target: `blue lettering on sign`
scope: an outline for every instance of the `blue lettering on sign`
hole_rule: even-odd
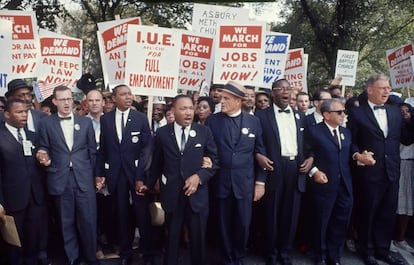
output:
[[[286,53],[287,48],[288,50],[288,44],[287,46],[288,40],[288,36],[272,35],[266,35],[266,47],[265,52],[268,53]]]

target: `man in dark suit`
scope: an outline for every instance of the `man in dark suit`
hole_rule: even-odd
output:
[[[130,109],[133,100],[131,89],[125,85],[118,85],[113,90],[113,100],[116,104],[116,109],[108,113],[101,117],[100,147],[98,151],[97,163],[95,172],[96,180],[96,188],[101,189],[103,185],[107,185],[108,189],[113,201],[118,231],[118,244],[120,249],[121,265],[132,264],[132,251],[131,246],[134,234],[133,231],[134,227],[132,219],[130,199],[132,200],[135,216],[136,223],[140,232],[140,245],[143,249],[145,264],[152,264],[154,261],[153,236],[151,222],[148,205],[150,201],[146,194],[136,194],[136,190],[143,185],[145,173],[149,166],[150,159],[152,148],[152,138],[148,120],[144,114]]]
[[[400,173],[400,158],[399,147],[403,123],[401,113],[398,107],[385,104],[390,94],[391,89],[388,76],[376,74],[368,78],[366,89],[368,100],[360,103],[360,107],[351,109],[347,127],[352,131],[352,158],[358,162],[355,178],[358,194],[355,204],[359,205],[358,237],[365,264],[370,265],[378,265],[375,257],[388,263],[394,265],[404,264],[402,260],[392,255],[389,251],[390,244],[394,230],[394,222],[397,205]]]
[[[264,154],[264,148],[261,135],[262,131],[257,117],[241,111],[243,100],[245,96],[245,87],[231,81],[221,89],[221,112],[210,116],[207,123],[211,130],[218,148],[220,164],[220,169],[211,181],[213,206],[217,212],[222,254],[222,264],[243,264],[249,232],[252,208],[252,201],[260,199],[264,193],[265,172],[261,168],[255,173],[255,157],[256,153]]]
[[[278,251],[278,258],[282,265],[288,265],[292,264],[288,253],[292,246],[298,220],[301,199],[301,195],[305,190],[305,173],[309,170],[312,163],[312,157],[305,160],[304,145],[304,118],[303,114],[291,108],[289,104],[292,89],[289,83],[286,79],[280,79],[273,83],[272,88],[273,103],[272,107],[265,109],[256,113],[263,129],[263,141],[266,147],[266,154],[269,159],[265,159],[264,162],[260,162],[261,167],[269,172],[266,181],[266,191],[264,196],[265,218],[265,241],[267,260],[267,265],[276,264],[276,248]]]
[[[312,217],[314,239],[315,265],[324,265],[329,264],[336,265],[340,265],[340,256],[342,247],[346,238],[347,226],[349,220],[353,202],[352,193],[352,181],[349,163],[351,143],[351,134],[349,130],[340,126],[343,122],[345,117],[345,111],[342,102],[338,99],[326,99],[319,108],[324,118],[324,121],[314,126],[307,128],[306,133],[307,140],[306,142],[312,153],[314,158],[314,164],[309,174],[313,180],[310,185],[310,198],[313,216]]]
[[[201,265],[205,264],[206,227],[209,208],[208,187],[210,178],[214,175],[218,167],[217,149],[213,137],[209,128],[193,122],[194,116],[194,107],[192,99],[185,95],[179,95],[174,98],[172,109],[175,117],[175,122],[158,129],[155,141],[155,145],[150,177],[148,184],[151,188],[158,178],[160,182],[160,189],[161,203],[166,215],[166,226],[168,231],[167,248],[164,260],[164,265],[171,265],[178,264],[179,245],[181,232],[184,223],[186,223],[190,233],[191,265]],[[212,166],[208,168],[203,168],[203,157],[209,157],[212,162]]]
[[[313,95],[313,104],[315,109],[313,113],[305,117],[305,123],[306,127],[311,127],[309,126],[315,125],[323,121],[323,117],[321,111],[320,112],[320,107],[324,100],[331,99],[331,95],[329,91],[330,90],[324,89],[316,91]]]
[[[44,112],[34,109],[32,99],[32,94],[33,86],[27,85],[25,81],[21,79],[13,79],[7,85],[8,89],[5,95],[8,100],[14,99],[18,99],[22,100],[27,104],[28,112],[26,127],[30,131],[38,133],[40,125],[40,120],[47,116]],[[39,254],[40,265],[46,265],[51,264],[48,258],[47,252],[48,238],[48,221],[43,223],[43,229],[42,238],[38,240],[40,240],[40,246],[41,250]],[[0,114],[0,121],[4,121],[4,116],[2,112]],[[45,214],[47,217],[48,213]]]
[[[25,128],[27,122],[28,112],[27,106],[25,102],[19,99],[11,99],[6,102],[4,116],[6,121],[0,125],[0,171],[0,205],[3,205],[7,214],[13,216],[15,221],[18,233],[22,243],[22,248],[14,247],[10,246],[9,255],[11,264],[37,264],[39,251],[41,251],[41,239],[44,232],[42,226],[47,220],[47,209],[45,201],[45,177],[43,172],[35,157],[34,148],[37,147],[37,139],[35,134]]]
[[[81,247],[86,262],[90,264],[96,264],[96,202],[93,172],[96,156],[96,145],[95,136],[91,120],[88,118],[75,115],[72,112],[73,97],[70,88],[63,86],[57,86],[53,92],[53,102],[57,107],[58,113],[41,120],[40,131],[40,148],[38,155],[38,161],[47,167],[47,188],[55,203],[60,220],[65,251],[70,264],[75,264],[79,262],[79,248]]]

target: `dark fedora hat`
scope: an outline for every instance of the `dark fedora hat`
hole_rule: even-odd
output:
[[[86,73],[81,76],[81,77],[77,82],[77,87],[81,90],[86,94],[91,90],[96,89],[97,89],[95,77],[91,74],[90,73]]]
[[[226,92],[231,94],[235,96],[243,99],[245,97],[246,93],[246,88],[243,86],[233,81],[229,81],[229,82],[225,84],[223,88],[219,89],[223,92]]]
[[[5,94],[6,97],[8,97],[17,90],[23,88],[27,88],[32,91],[33,89],[33,87],[29,85],[22,79],[14,79],[10,81],[7,86],[8,89],[6,93]]]

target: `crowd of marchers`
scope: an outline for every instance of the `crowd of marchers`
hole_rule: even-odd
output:
[[[5,97],[0,102],[0,226],[9,227],[15,223],[21,246],[15,246],[0,238],[0,263],[15,265],[51,265],[51,245],[56,244],[48,231],[58,231],[68,264],[99,264],[101,259],[115,256],[121,265],[132,265],[134,248],[138,242],[142,264],[156,264],[159,260],[154,257],[162,250],[164,265],[184,264],[179,251],[184,246],[190,246],[189,265],[207,265],[207,245],[212,242],[217,254],[214,262],[225,265],[243,265],[248,248],[259,247],[265,265],[292,265],[291,250],[296,247],[308,254],[315,265],[339,265],[344,247],[358,252],[366,265],[377,265],[379,260],[392,265],[404,265],[395,250],[414,251],[405,239],[409,217],[413,215],[414,189],[414,125],[410,102],[392,94],[389,78],[381,73],[368,76],[362,95],[354,96],[340,86],[331,85],[310,95],[291,86],[286,79],[277,79],[269,90],[243,85],[233,81],[220,85],[212,85],[209,96],[199,96],[198,92],[177,95],[173,98],[154,97],[150,99],[132,94],[131,90],[125,83],[113,87],[110,92],[99,91],[91,75],[85,73],[76,85],[84,92],[82,101],[76,101],[70,87],[55,86],[52,96],[41,104],[33,102],[31,86],[21,79],[10,80]],[[155,201],[159,201],[164,215],[156,227],[154,211]],[[147,119],[148,110],[153,114]]]

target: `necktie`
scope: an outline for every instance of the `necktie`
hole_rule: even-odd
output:
[[[181,142],[180,148],[180,152],[183,153],[185,148],[186,141],[185,140],[185,127],[182,127]]]
[[[282,109],[284,110],[280,109],[279,108],[279,113],[285,113],[289,114],[290,112],[290,110],[288,109]]]
[[[339,147],[339,142],[338,138],[337,131],[336,129],[333,129],[333,137],[335,142],[338,147]]]
[[[18,128],[17,130],[18,142],[21,144],[23,144],[23,138],[21,132],[21,128]]]
[[[71,120],[71,116],[67,116],[69,117],[59,117],[59,118],[61,121],[66,120]]]
[[[373,107],[374,110],[383,109],[385,110],[385,106],[383,105],[377,105]]]
[[[122,135],[124,132],[125,127],[124,118],[124,113],[121,113],[121,129]]]

